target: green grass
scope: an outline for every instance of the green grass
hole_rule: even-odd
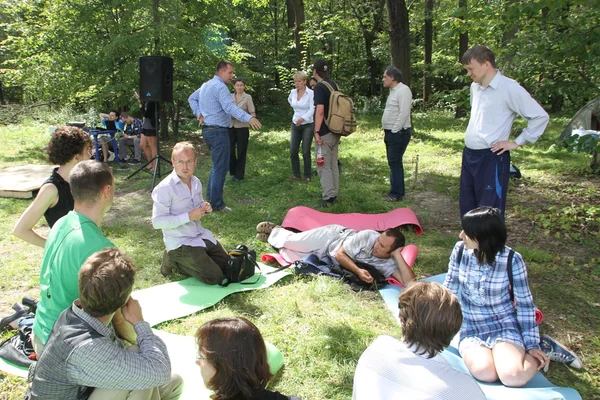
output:
[[[553,146],[567,119],[553,118],[546,132],[537,143],[513,152],[513,160],[521,169],[525,178],[510,185],[507,213],[509,244],[523,255],[528,267],[530,285],[537,305],[546,314],[541,329],[575,349],[587,367],[579,372],[560,365],[552,365],[547,377],[555,383],[576,388],[584,399],[600,398],[600,293],[600,246],[594,232],[597,221],[584,221],[560,214],[556,211],[572,205],[587,210],[600,203],[600,178],[589,171],[589,159],[582,155],[569,153]],[[326,278],[289,277],[264,290],[231,295],[214,307],[191,316],[161,324],[159,328],[174,333],[192,335],[203,322],[220,316],[243,315],[255,322],[267,340],[275,344],[284,354],[287,364],[271,386],[280,391],[307,399],[346,399],[351,397],[353,372],[359,356],[374,338],[381,334],[400,335],[399,328],[377,293],[355,293],[343,284]],[[402,203],[392,204],[381,201],[389,186],[389,174],[378,116],[359,116],[359,131],[341,141],[340,156],[343,166],[340,183],[339,203],[330,209],[333,213],[352,212],[376,213],[389,211],[398,206],[415,209],[424,229],[422,237],[409,234],[409,241],[419,245],[420,251],[415,268],[418,276],[428,276],[446,271],[449,254],[460,230],[458,215],[458,181],[466,120],[454,120],[449,114],[431,112],[413,114],[414,135],[404,157],[406,173],[407,197]],[[280,222],[288,209],[297,205],[316,206],[320,198],[320,188],[317,176],[308,184],[290,181],[289,136],[287,124],[279,123],[251,133],[246,179],[241,182],[226,182],[224,199],[234,212],[209,215],[203,222],[228,249],[245,242],[261,253],[272,251],[267,245],[254,239],[256,224],[263,220]],[[163,246],[161,233],[151,228],[150,180],[146,174],[125,180],[131,170],[115,169],[116,181],[115,203],[105,218],[102,228],[109,238],[133,257],[138,269],[136,289],[169,282],[158,273]],[[42,249],[26,244],[10,235],[11,228],[30,201],[0,198],[0,311],[3,316],[24,293],[36,296]],[[0,157],[0,168],[18,164],[44,162],[44,148],[48,139],[48,124],[26,120],[23,124],[0,127],[0,137],[3,147]],[[202,145],[196,174],[205,184],[210,170],[210,156],[196,129],[192,128],[182,132],[182,138]],[[0,399],[21,399],[25,384],[22,379],[0,375]],[[561,229],[543,227],[545,221],[559,222]],[[164,152],[168,159],[172,141],[164,144]],[[47,234],[47,228],[40,222],[39,229]],[[414,171],[418,155],[418,175]]]

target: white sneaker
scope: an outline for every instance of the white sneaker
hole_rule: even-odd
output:
[[[115,160],[115,156],[114,152],[108,151],[109,153],[108,161],[111,162]]]

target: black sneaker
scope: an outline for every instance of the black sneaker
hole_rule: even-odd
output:
[[[140,164],[140,161],[135,159],[133,159],[129,161],[128,164],[131,165],[135,165]]]
[[[577,369],[582,369],[582,363],[578,356],[573,352],[557,341],[553,338],[548,335],[544,334],[541,338],[540,342],[540,346],[541,350],[545,352],[550,360],[553,361],[560,362],[570,367]]]

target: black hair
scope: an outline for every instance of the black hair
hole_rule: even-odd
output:
[[[461,224],[463,231],[469,238],[478,242],[478,248],[475,253],[480,264],[486,261],[489,265],[493,264],[496,256],[504,247],[507,239],[507,230],[502,216],[500,210],[487,206],[474,209],[468,212],[462,217]]]
[[[220,70],[226,69],[228,65],[229,65],[233,66],[234,65],[230,62],[226,60],[221,60],[217,63],[216,68],[217,73]]]

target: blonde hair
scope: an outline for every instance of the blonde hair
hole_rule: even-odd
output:
[[[303,80],[306,81],[307,81],[308,76],[305,72],[301,71],[299,71],[294,74],[294,82]]]
[[[172,151],[172,155],[171,157],[173,158],[175,154],[182,152],[189,152],[193,154],[194,158],[196,158],[196,154],[194,146],[192,143],[185,141],[181,142],[179,142],[175,144]]]

